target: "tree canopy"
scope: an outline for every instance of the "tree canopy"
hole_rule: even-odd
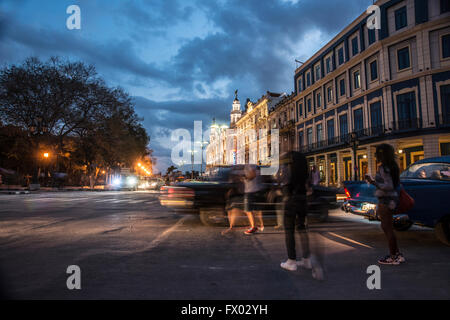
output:
[[[152,151],[147,148],[150,139],[142,125],[141,120],[135,112],[132,98],[122,88],[110,88],[96,72],[95,67],[81,62],[74,62],[55,57],[45,62],[33,57],[18,65],[11,65],[0,69],[0,122],[3,128],[0,139],[10,142],[0,150],[0,156],[5,161],[20,154],[23,143],[11,143],[11,136],[16,132],[17,138],[26,139],[33,152],[24,152],[22,156],[28,153],[31,158],[43,144],[56,151],[62,160],[84,168],[87,174],[92,174],[96,168],[116,168],[125,166],[130,167],[136,160],[150,155]]]

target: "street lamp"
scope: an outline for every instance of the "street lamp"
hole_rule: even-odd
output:
[[[196,150],[192,150],[190,151],[191,153],[191,166],[192,164],[191,171],[191,179],[194,179],[194,170],[193,172],[194,164],[194,153],[198,152]]]
[[[45,158],[49,158],[49,153],[44,153],[43,156]]]
[[[356,133],[354,132],[353,131],[350,135],[350,141],[349,143],[352,148],[353,153],[354,165],[353,163],[354,171],[354,176],[353,174],[354,179],[352,180],[357,181],[358,179],[358,170],[357,161],[358,163],[357,154],[357,149],[359,145],[360,142],[359,141]]]
[[[38,149],[39,147],[40,137],[48,133],[48,128],[43,122],[42,118],[35,118],[29,127],[29,134],[33,139],[31,140],[35,142],[35,148]],[[37,149],[34,158],[33,156],[34,162],[34,168],[32,177],[32,181],[30,185],[30,190],[36,190],[40,189],[39,178],[39,165],[38,167],[39,155]],[[49,155],[48,152],[46,157],[44,153],[44,158],[49,158],[48,157]]]
[[[201,165],[200,176],[203,176],[203,154],[204,148],[208,143],[209,142],[203,140],[201,141],[197,141],[196,144],[200,144],[201,150]]]

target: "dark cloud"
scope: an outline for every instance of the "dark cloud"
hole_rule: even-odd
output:
[[[315,48],[306,43],[304,48],[298,46],[312,31],[319,30],[328,38],[335,36],[338,32],[372,4],[372,0],[300,0],[295,3],[279,0],[264,1],[256,0],[233,0],[223,1],[197,0],[189,1],[171,0],[131,1],[109,2],[106,15],[98,3],[89,2],[89,16],[93,17],[97,9],[100,19],[110,19],[106,22],[126,30],[120,38],[113,35],[94,35],[84,29],[79,32],[69,32],[63,28],[31,27],[25,20],[16,18],[12,11],[0,13],[0,63],[10,63],[34,54],[44,59],[55,54],[81,60],[95,65],[99,73],[108,81],[120,84],[134,94],[137,112],[144,117],[144,124],[153,138],[152,143],[156,156],[166,157],[171,154],[162,140],[175,128],[193,128],[193,120],[201,120],[208,125],[213,116],[224,122],[228,121],[234,89],[239,88],[241,102],[248,97],[254,101],[267,91],[290,92],[293,86],[294,58],[301,57],[307,59]],[[177,42],[176,50],[170,56],[162,57],[164,64],[143,58],[142,46],[148,44],[149,34],[157,38]],[[195,19],[204,19],[211,27],[211,31],[198,36],[188,26]],[[187,33],[179,39],[167,39],[169,32],[176,25]],[[142,97],[144,89],[160,88],[160,92]],[[9,7],[16,9],[19,2],[8,1]],[[20,1],[20,5],[25,8],[32,2]],[[133,92],[133,88],[140,88],[139,93]],[[165,98],[176,101],[158,101]],[[151,51],[161,49],[152,47],[150,42]]]

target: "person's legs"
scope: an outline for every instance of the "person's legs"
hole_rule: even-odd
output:
[[[259,211],[255,211],[255,215],[258,220],[261,232],[262,231],[264,230],[264,226],[262,214],[262,211],[258,210]]]
[[[245,212],[248,218],[249,222],[250,228],[254,228],[255,226],[253,214],[251,211],[247,211]]]
[[[234,225],[235,220],[238,213],[239,209],[235,208],[231,208],[227,213],[229,224],[229,228],[228,228],[222,232],[222,234],[226,234],[227,232],[231,231]]]
[[[296,260],[295,236],[295,220],[296,218],[295,211],[293,211],[291,207],[291,203],[287,203],[285,208],[286,208],[284,215],[285,240],[288,257],[288,258],[292,260]]]
[[[390,252],[391,256],[395,256],[399,252],[396,238],[393,226],[393,216],[391,211],[386,204],[379,203],[377,213],[381,220],[381,227],[387,239]]]
[[[295,213],[297,217],[296,224],[297,231],[299,232],[301,241],[302,251],[302,258],[309,258],[310,252],[309,239],[306,226],[306,222],[307,208],[306,197],[297,196],[299,197],[295,197],[296,209]]]

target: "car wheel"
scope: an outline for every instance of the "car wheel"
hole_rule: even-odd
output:
[[[438,222],[436,226],[435,227],[435,233],[437,237],[440,241],[448,246],[450,246],[450,217],[447,217]]]
[[[201,222],[206,226],[224,226],[226,223],[226,218],[224,209],[220,207],[216,207],[212,208],[201,208],[199,214]]]
[[[410,229],[413,224],[413,222],[409,221],[403,221],[401,222],[394,222],[394,229],[397,231],[406,231]]]

